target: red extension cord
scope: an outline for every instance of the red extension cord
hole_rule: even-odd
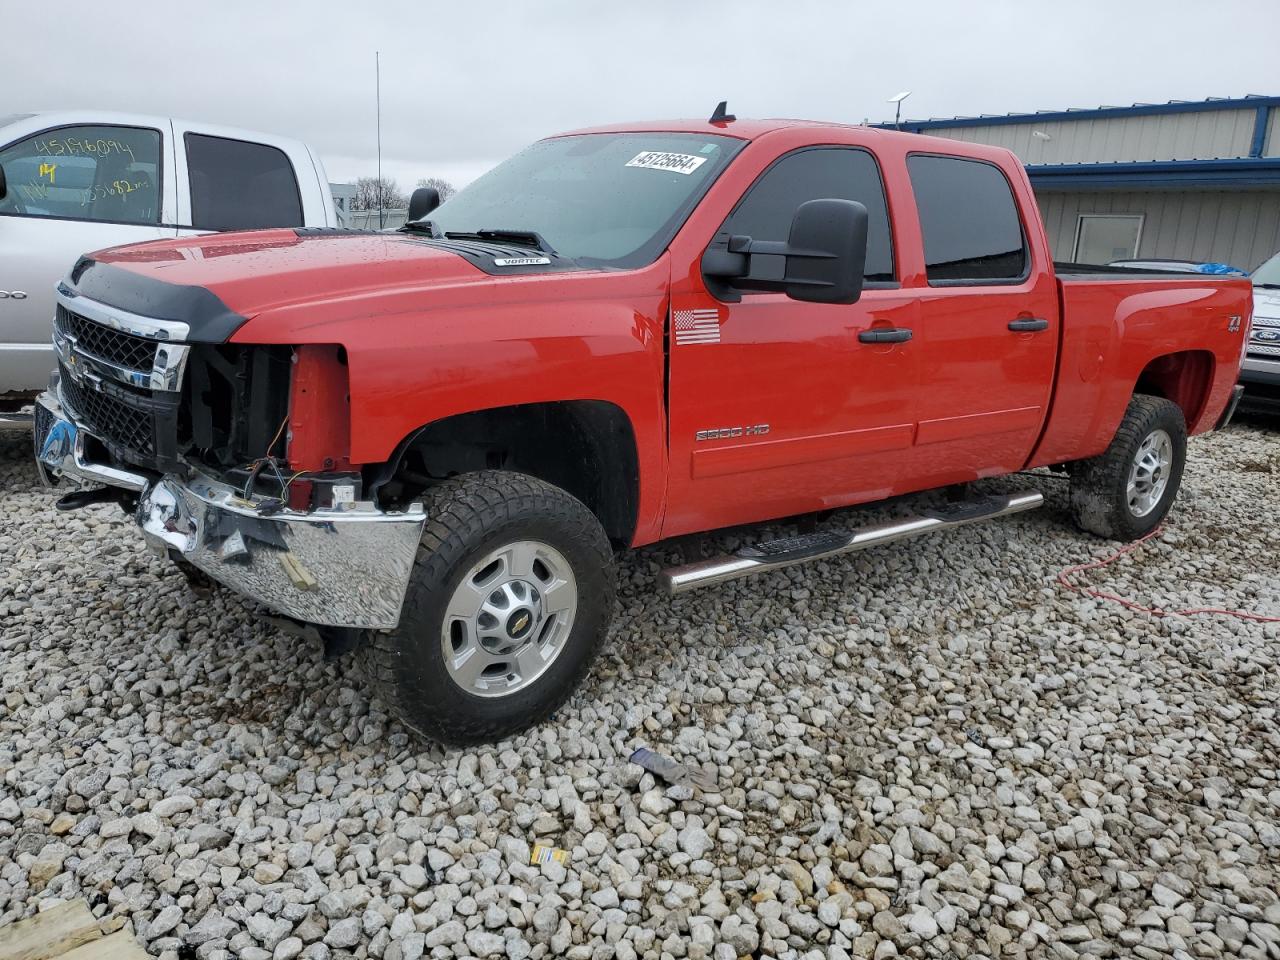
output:
[[[1115,602],[1127,608],[1158,617],[1173,615],[1182,616],[1211,615],[1225,616],[1263,623],[1280,623],[1280,617],[1257,614],[1243,611],[1214,608],[1198,608],[1167,610],[1147,606],[1111,593],[1074,583],[1071,578],[1076,574],[1086,571],[1106,567],[1123,556],[1135,550],[1160,533],[1163,528],[1162,524],[1143,537],[1125,546],[1107,557],[1067,568],[1058,574],[1057,581],[1065,589],[1099,599]]]

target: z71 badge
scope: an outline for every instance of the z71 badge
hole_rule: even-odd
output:
[[[769,433],[770,429],[769,424],[759,424],[755,425],[719,428],[696,431],[695,440],[700,441],[723,439],[745,436],[761,436]]]

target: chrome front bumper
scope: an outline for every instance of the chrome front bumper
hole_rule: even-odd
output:
[[[243,497],[237,490],[197,474],[185,480],[169,475],[158,478],[94,462],[86,456],[86,435],[63,411],[56,397],[47,392],[38,399],[34,437],[37,466],[44,480],[65,479],[80,486],[113,486],[139,493],[136,519],[149,546],[159,553],[182,557],[224,585],[286,616],[321,625],[387,629],[397,625],[425,520],[420,505],[404,513],[385,513],[368,501],[305,513],[286,509],[267,513],[261,499]]]
[[[1280,357],[1274,358],[1252,355],[1246,355],[1242,363],[1241,374],[1241,381],[1273,385],[1280,385]]]

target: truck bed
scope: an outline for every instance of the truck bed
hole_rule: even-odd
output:
[[[1252,289],[1248,278],[1068,263],[1057,265],[1062,323],[1060,355],[1052,408],[1033,462],[1037,466],[1096,456],[1108,447],[1134,390],[1166,396],[1183,406],[1190,434],[1212,430],[1228,402],[1237,377],[1244,327],[1251,311]],[[1151,358],[1182,355],[1187,363],[1167,359],[1152,365]]]
[[[1240,278],[1219,275],[1180,271],[1080,263],[1054,261],[1055,274],[1064,282],[1083,281],[1112,281],[1154,279],[1164,281],[1181,279],[1186,280],[1227,280]]]

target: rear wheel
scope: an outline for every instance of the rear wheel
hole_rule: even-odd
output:
[[[536,724],[562,704],[583,677],[606,634],[614,606],[613,552],[598,520],[581,502],[562,490],[529,476],[501,471],[486,471],[460,476],[430,489],[423,500],[428,519],[398,628],[368,635],[363,660],[382,697],[409,727],[430,738],[451,744],[470,744],[497,739]]]
[[[1104,537],[1128,541],[1140,538],[1152,530],[1164,519],[1177,496],[1185,464],[1187,441],[1186,425],[1180,407],[1164,398],[1135,394],[1110,446],[1100,455],[1071,465],[1071,507],[1076,522],[1085,530]]]

